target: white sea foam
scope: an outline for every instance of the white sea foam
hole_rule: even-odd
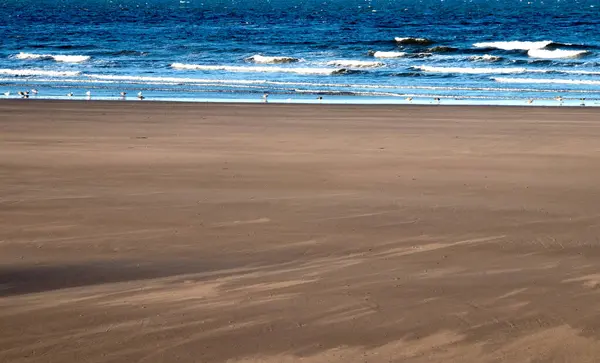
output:
[[[281,67],[242,66],[211,65],[185,64],[181,63],[174,63],[170,66],[175,69],[184,70],[218,71],[242,72],[253,73],[261,72],[264,73],[288,73],[320,75],[328,75],[344,73],[345,69],[319,68],[303,68]]]
[[[378,58],[397,58],[405,56],[406,54],[405,52],[385,51],[377,51],[373,53],[373,57]]]
[[[81,63],[87,61],[91,58],[90,56],[80,55],[60,55],[44,54],[40,54],[26,53],[22,52],[14,56],[16,59],[27,60],[53,60],[58,62],[75,63]]]
[[[350,60],[334,60],[328,62],[327,65],[334,66],[352,68],[372,68],[381,67],[385,64],[381,62],[370,61]]]
[[[473,56],[469,57],[469,60],[474,61],[479,61],[496,62],[502,60],[502,57],[486,54],[482,56]]]
[[[70,77],[77,76],[81,73],[77,71],[51,71],[35,69],[0,69],[0,75],[21,76],[36,76],[59,77]]]
[[[558,49],[554,50],[536,49],[532,49],[528,51],[528,56],[534,58],[554,59],[565,58],[573,58],[578,57],[584,55],[589,52],[585,50],[568,50]]]
[[[290,63],[297,62],[300,60],[297,58],[285,56],[263,56],[258,54],[253,56],[246,58],[246,60],[252,62],[260,64],[271,64]]]
[[[600,81],[596,80],[585,80],[563,79],[543,79],[521,78],[512,78],[496,77],[491,78],[497,82],[504,83],[527,84],[557,84],[580,85],[600,85]]]
[[[487,42],[482,42],[473,44],[474,47],[479,48],[491,48],[505,50],[520,50],[541,49],[553,43],[553,42],[549,40],[547,41],[509,41]]]
[[[481,68],[459,67],[445,67],[423,66],[414,66],[413,68],[426,72],[441,73],[449,73],[472,74],[513,74],[531,72],[540,72],[542,73],[546,71],[540,70],[529,70],[525,68]]]

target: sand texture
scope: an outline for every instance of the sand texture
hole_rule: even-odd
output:
[[[600,109],[560,108],[185,104],[134,102],[23,101],[0,101],[0,362],[96,362],[226,362],[230,363],[411,362],[481,363],[504,362],[599,362],[600,353]]]

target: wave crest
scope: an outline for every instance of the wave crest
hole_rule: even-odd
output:
[[[216,65],[200,65],[196,64],[172,63],[171,68],[182,70],[220,71],[222,71],[256,73],[291,73],[311,75],[331,75],[348,73],[348,70],[344,69],[320,68],[307,68],[275,67],[253,66],[238,66]]]
[[[283,56],[264,56],[257,54],[247,58],[246,57],[246,61],[248,61],[260,64],[271,64],[292,63],[300,61],[298,58]]]
[[[458,50],[458,48],[447,46],[437,46],[430,48],[427,50],[428,52],[437,53],[445,53],[454,52]]]
[[[430,39],[424,38],[404,37],[395,37],[394,39],[396,43],[410,45],[429,45],[435,43]]]
[[[334,66],[350,68],[375,68],[384,66],[385,64],[381,62],[371,61],[348,60],[335,60],[327,62],[327,65]]]
[[[0,75],[5,75],[21,77],[36,76],[61,77],[68,77],[77,76],[81,73],[77,71],[51,71],[35,69],[0,69]]]
[[[469,57],[469,60],[474,61],[479,61],[496,62],[501,61],[503,58],[499,56],[495,56],[487,54],[486,54],[482,56],[473,56]]]
[[[398,58],[403,57],[407,54],[405,52],[385,51],[376,51],[371,53],[372,56],[376,58]]]
[[[530,72],[536,72],[525,68],[482,68],[460,67],[445,67],[423,66],[414,66],[413,68],[426,72],[443,73],[449,73],[472,74],[512,74]]]
[[[562,79],[546,79],[524,78],[511,78],[497,77],[493,77],[492,80],[501,83],[527,84],[557,84],[580,85],[600,85],[600,81],[592,80],[584,80]]]
[[[87,61],[91,58],[90,56],[80,55],[59,55],[45,54],[41,54],[27,53],[21,52],[13,57],[17,59],[26,60],[53,60],[58,62],[75,63],[81,63]]]
[[[487,42],[482,42],[473,44],[474,47],[479,48],[497,49],[510,51],[511,50],[522,50],[541,49],[546,47],[549,45],[554,44],[554,42],[549,40],[545,41],[509,41]]]
[[[552,59],[569,58],[576,58],[584,55],[590,53],[585,50],[568,50],[558,49],[554,50],[538,49],[532,49],[528,51],[528,56],[534,58]]]

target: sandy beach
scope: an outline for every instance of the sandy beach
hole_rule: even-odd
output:
[[[599,362],[600,352],[600,110],[584,108],[194,104],[190,103],[41,101],[0,101],[0,362],[166,362],[310,362]]]

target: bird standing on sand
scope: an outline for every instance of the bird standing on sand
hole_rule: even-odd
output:
[[[438,104],[440,104],[441,99],[439,97],[435,97],[437,98],[434,98],[434,101]]]
[[[121,92],[120,94],[121,98],[125,98],[127,94],[126,92]]]
[[[73,97],[74,93],[73,95],[73,92],[69,92],[69,94],[68,92],[66,96],[69,97]]]
[[[413,98],[414,97],[407,97],[406,100],[408,102],[412,102]]]
[[[531,104],[535,101],[533,99],[529,99],[527,102],[529,104]]]
[[[91,91],[88,90],[85,94],[86,94],[87,99],[90,100],[91,98]]]
[[[317,100],[320,102],[322,102],[323,98],[324,97],[320,96],[316,98],[318,99]]]
[[[35,95],[39,94],[38,93],[38,90],[34,88],[35,89],[31,89],[31,93]]]
[[[142,91],[141,91],[137,94],[137,98],[140,100],[146,99],[145,98],[142,93]]]
[[[29,98],[29,92],[27,91],[19,91],[18,94],[23,98]]]
[[[267,103],[268,101],[269,94],[268,93],[264,93],[263,97],[262,95],[263,102]]]
[[[581,98],[580,100],[581,102],[580,101],[580,106],[585,106],[585,98]]]
[[[10,91],[6,91],[8,92],[4,92],[4,96],[8,97],[9,95],[10,97]]]

